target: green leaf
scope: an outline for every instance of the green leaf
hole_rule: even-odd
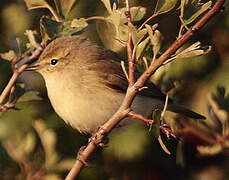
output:
[[[110,0],[101,0],[109,13],[112,13],[111,4],[110,5]]]
[[[161,136],[159,136],[158,139],[158,141],[160,145],[164,151],[166,153],[170,155],[171,154],[169,150],[167,148],[163,142],[161,138]]]
[[[133,7],[130,9],[132,21],[134,22],[139,21],[143,19],[146,13],[146,8],[142,7],[138,6],[140,7]]]
[[[72,28],[76,29],[77,27],[77,31],[81,31],[82,30],[88,26],[88,24],[84,18],[79,18],[81,19],[73,19],[71,22],[71,28]]]
[[[191,23],[202,14],[207,11],[207,10],[211,8],[212,2],[213,1],[208,1],[207,3],[203,4],[199,10],[188,19],[186,20],[184,20],[184,22],[186,25]]]
[[[43,8],[48,8],[49,10],[49,4],[44,0],[24,0],[28,9],[30,10],[34,9]]]
[[[72,8],[73,6],[76,2],[76,0],[59,0],[60,5],[62,13],[65,17],[66,17]]]
[[[23,139],[21,143],[20,142],[21,150],[22,148],[24,152],[29,155],[34,149],[35,147],[36,141],[34,133],[30,132],[23,138]]]
[[[207,156],[211,155],[215,155],[221,152],[222,152],[223,148],[222,148],[221,144],[215,144],[211,146],[197,146],[197,150],[199,151],[200,155]]]
[[[57,136],[53,130],[51,129],[47,129],[44,122],[41,120],[36,120],[33,125],[34,128],[38,134],[41,140],[41,142],[44,148],[45,152],[45,163],[47,169],[49,169],[55,164],[56,164],[59,159],[58,156],[57,152],[55,150],[57,140]]]
[[[174,58],[186,58],[198,56],[206,54],[209,52],[210,52],[211,48],[211,46],[202,47],[200,46],[200,42],[197,42],[191,45],[191,46],[180,52],[175,55]]]
[[[141,41],[145,36],[147,32],[148,31],[144,28],[142,29],[138,32],[136,28],[131,24],[130,27],[131,25],[130,30],[132,31],[132,37],[134,46],[135,45],[139,44]],[[132,30],[131,28],[132,26],[133,28]]]
[[[157,54],[158,54],[159,50],[160,50],[161,46],[162,37],[160,31],[159,31],[156,29],[158,25],[156,24],[152,26],[152,27],[146,24],[145,26],[149,35],[151,42],[151,43],[153,46],[153,51],[154,55],[153,59],[155,59]]]
[[[150,40],[148,36],[147,38],[140,43],[136,46],[134,47],[137,47],[133,50],[133,54],[134,52],[136,54],[136,58],[137,60],[142,57],[142,56],[145,51],[145,48],[146,50],[148,43],[149,45],[149,40]]]
[[[161,114],[161,110],[157,109],[156,108],[153,112],[153,117],[154,123],[152,125],[151,130],[156,138],[159,138],[160,134],[160,128]]]
[[[155,10],[155,12],[153,13],[157,14],[161,14],[166,13],[173,9],[176,5],[178,0],[158,0],[157,3]]]
[[[58,22],[53,20],[46,17],[42,17],[41,20],[40,25],[41,29],[42,39],[46,41],[48,39],[53,39],[59,37],[65,37],[81,33],[83,29],[87,27],[88,24],[87,23],[84,18],[78,19],[74,19],[70,21],[62,22]]]
[[[28,91],[26,92],[19,98],[17,102],[21,102],[32,101],[39,101],[43,99],[39,96],[39,92],[35,91]]]
[[[5,60],[10,61],[15,57],[15,52],[13,50],[9,50],[9,51],[4,53],[0,53],[1,58]]]
[[[62,23],[58,22],[44,16],[43,16],[40,21],[40,25],[41,31],[42,39],[46,41],[48,38],[53,39],[57,37],[58,36],[58,32],[61,31],[62,27]]]
[[[26,44],[27,48],[36,48],[40,46],[39,43],[38,44],[35,38],[35,35],[37,35],[37,32],[35,31],[29,30],[25,30],[27,31],[23,34],[26,35],[29,41],[30,42]]]
[[[177,145],[176,154],[176,164],[182,166],[180,167],[185,167],[185,162],[183,150],[183,142],[181,141],[179,141]]]

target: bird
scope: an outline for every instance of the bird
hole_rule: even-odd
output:
[[[46,85],[48,97],[55,111],[64,121],[75,129],[82,133],[93,134],[97,128],[104,124],[119,108],[125,96],[125,93],[128,87],[128,81],[122,68],[121,63],[123,59],[119,54],[82,38],[72,36],[68,37],[61,37],[54,40],[48,44],[37,61],[26,69],[36,71],[42,75]],[[148,118],[152,113],[152,109],[156,106],[163,107],[165,102],[166,96],[159,88],[150,81],[145,82],[145,88],[137,94],[132,104],[131,109],[135,112],[140,114]],[[197,113],[192,111],[185,107],[176,103],[170,98],[168,102],[167,110],[184,115],[190,118],[199,119],[205,119],[205,117]],[[135,121],[131,117],[127,117],[120,123],[125,125]],[[135,72],[135,78],[137,78],[141,75],[139,72]]]

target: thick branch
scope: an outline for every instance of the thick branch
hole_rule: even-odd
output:
[[[148,78],[172,55],[194,35],[194,33],[204,26],[212,17],[218,13],[225,2],[225,0],[218,0],[215,4],[213,8],[201,19],[188,31],[179,39],[174,42],[169,49],[165,52],[156,60],[150,66],[142,75],[133,86],[129,86],[124,100],[122,104],[118,110],[100,129],[93,135],[97,140],[97,142],[101,142],[120,121],[128,115],[130,107],[133,101],[133,100],[137,93],[137,91],[135,87],[142,87]],[[80,171],[84,166],[84,165],[81,161],[77,160],[76,160],[75,164],[68,175],[66,179],[67,180],[72,180],[76,178]],[[85,159],[84,158],[85,162],[96,148],[98,146],[93,142],[90,142],[81,154]]]

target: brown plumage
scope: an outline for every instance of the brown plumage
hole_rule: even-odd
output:
[[[119,107],[125,95],[128,84],[120,63],[122,59],[118,54],[85,40],[74,37],[57,38],[48,45],[36,63],[38,72],[43,76],[45,80],[49,98],[55,110],[63,120],[81,132],[91,133],[99,126],[108,120],[116,111]],[[138,113],[142,114],[146,117],[150,115],[154,106],[159,105],[163,107],[165,100],[165,95],[152,83],[148,81],[145,84],[148,88],[138,93],[131,108]],[[168,110],[179,113],[191,118],[200,119],[204,119],[204,117],[184,107],[174,103],[170,99],[168,105]],[[136,72],[136,78],[140,75]]]

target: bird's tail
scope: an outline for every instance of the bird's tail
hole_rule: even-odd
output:
[[[207,118],[203,116],[193,111],[192,111],[185,107],[181,105],[174,103],[170,104],[172,105],[169,104],[168,106],[168,110],[173,112],[181,114],[194,119],[205,119]]]

